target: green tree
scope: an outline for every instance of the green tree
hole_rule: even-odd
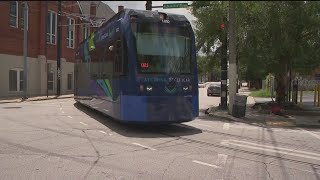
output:
[[[237,20],[236,24],[237,40],[237,54],[242,72],[241,76],[246,76],[246,79],[251,80],[263,79],[269,72],[274,74],[277,83],[276,96],[276,101],[280,103],[285,102],[285,97],[287,85],[287,73],[290,67],[295,72],[304,73],[309,72],[320,64],[320,44],[319,37],[320,21],[319,17],[320,9],[320,3],[311,1],[280,1],[241,2],[239,0],[236,4],[236,14]],[[219,26],[223,21],[223,17],[226,17],[228,6],[228,2],[214,1],[207,2],[201,1],[194,1],[192,11],[193,15],[198,19],[196,26],[197,46],[198,50],[203,49],[206,53],[210,52],[210,47],[214,45],[219,37]]]
[[[209,75],[209,74],[213,73],[215,76],[220,77],[220,61],[213,56],[198,56],[197,59],[198,75],[201,76]]]

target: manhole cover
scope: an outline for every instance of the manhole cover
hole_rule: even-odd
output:
[[[3,107],[3,109],[14,109],[21,108],[23,107]]]

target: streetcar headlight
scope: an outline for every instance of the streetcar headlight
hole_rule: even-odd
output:
[[[146,89],[148,91],[152,91],[153,90],[152,86],[147,86]]]
[[[140,91],[142,92],[144,90],[144,86],[142,85],[140,85]]]

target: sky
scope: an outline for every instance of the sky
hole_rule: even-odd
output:
[[[104,3],[108,5],[109,5],[110,8],[117,13],[118,11],[118,6],[120,5],[124,6],[124,8],[136,9],[145,10],[145,7],[146,1],[101,1]],[[185,16],[192,24],[194,28],[194,23],[191,22],[195,20],[197,20],[196,19],[187,8],[183,8],[167,9],[157,8],[153,8],[153,12],[154,10],[158,10],[160,12],[165,12],[169,13],[185,15]],[[191,4],[193,2],[191,1],[152,1],[152,6],[162,6],[163,4],[180,3],[187,3]]]

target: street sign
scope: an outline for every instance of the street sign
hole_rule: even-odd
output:
[[[163,9],[178,8],[187,8],[188,7],[188,3],[173,3],[171,4],[163,4]]]

